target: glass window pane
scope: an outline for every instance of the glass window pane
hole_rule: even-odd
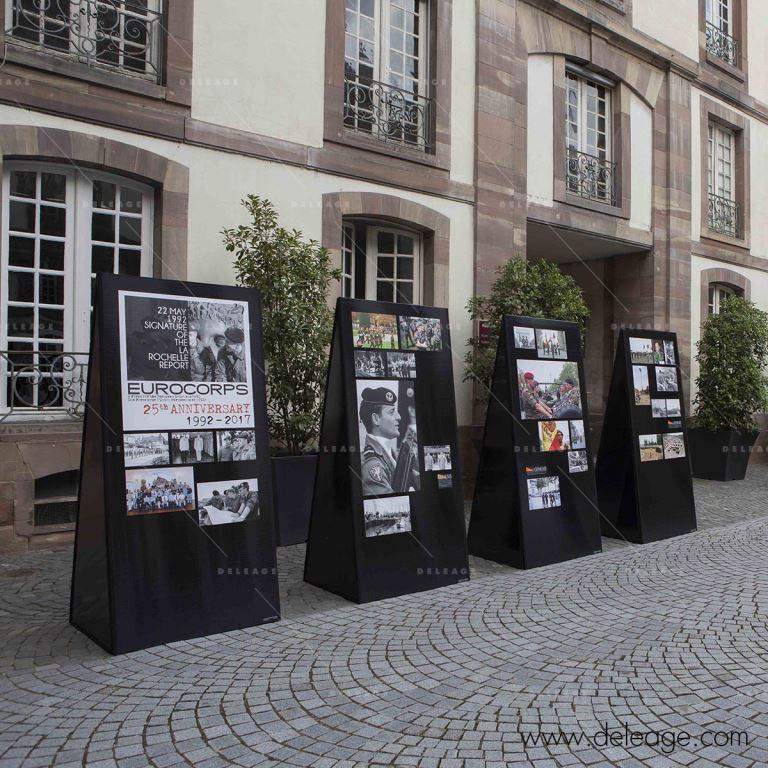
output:
[[[393,285],[391,282],[377,281],[377,292],[376,301],[387,301],[389,302],[393,301]]]
[[[379,256],[377,262],[377,277],[384,278],[390,278],[394,277],[394,261],[393,257],[383,257]]]
[[[35,203],[26,203],[11,201],[9,204],[9,227],[11,231],[35,233]]]
[[[413,280],[413,258],[401,258],[403,257],[397,259],[397,275],[398,279],[404,279]]]
[[[140,276],[141,251],[136,250],[120,249],[119,258],[119,273],[127,275]]]
[[[64,305],[64,275],[54,275],[41,273],[39,276],[39,302],[43,304],[49,304]]]
[[[9,355],[11,363],[15,366],[28,365],[33,364],[33,354],[32,356],[33,346],[31,342],[8,342],[8,349],[12,354]]]
[[[374,20],[363,16],[359,20],[359,35],[368,40],[374,40]]]
[[[31,307],[20,307],[10,306],[8,309],[8,321],[7,332],[8,336],[32,337],[34,328],[34,309]]]
[[[140,191],[126,187],[121,187],[120,194],[120,209],[124,212],[139,214],[142,212],[142,195]]]
[[[409,282],[402,282],[398,281],[397,286],[397,296],[396,301],[399,303],[406,303],[411,304],[413,301],[413,283]]]
[[[374,16],[374,0],[360,0],[360,13],[365,16],[373,18]]]
[[[9,264],[13,266],[34,267],[34,258],[35,240],[32,238],[9,236]]]
[[[63,339],[64,325],[64,314],[62,309],[38,308],[38,315],[39,319],[38,334],[39,338],[52,338]]]
[[[141,219],[137,218],[120,216],[120,243],[130,245],[141,245]]]
[[[53,241],[40,239],[40,268],[63,271],[64,269],[64,242],[58,241]]]
[[[93,207],[114,210],[116,197],[116,188],[114,184],[96,179],[93,183]]]
[[[42,173],[41,188],[41,198],[48,201],[65,203],[66,199],[66,176],[61,174],[49,173]]]
[[[10,270],[8,274],[8,297],[10,301],[34,302],[34,273],[19,272]]]
[[[343,282],[343,297],[351,297],[352,291],[352,282],[350,278],[345,278]]]
[[[92,246],[92,256],[91,271],[95,273],[102,272],[114,273],[114,252],[112,248],[101,246]]]
[[[36,194],[36,173],[31,171],[12,171],[10,179],[10,194],[14,196],[23,197],[34,198]]]
[[[92,218],[92,226],[91,239],[97,241],[114,242],[115,238],[115,218],[112,214],[93,213]]]
[[[397,240],[397,252],[400,254],[407,254],[412,255],[414,251],[414,239],[412,236],[404,235],[398,235]]]
[[[394,253],[395,245],[395,237],[394,233],[388,232],[378,232],[378,253]]]
[[[40,209],[40,234],[53,236],[64,237],[66,233],[66,209],[61,207],[46,206],[42,205]]]

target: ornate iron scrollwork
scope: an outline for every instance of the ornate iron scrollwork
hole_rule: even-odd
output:
[[[592,200],[616,206],[615,180],[616,170],[616,163],[601,159],[593,155],[568,148],[566,158],[566,186],[567,192]]]

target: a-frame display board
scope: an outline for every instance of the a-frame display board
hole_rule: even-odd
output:
[[[520,568],[532,568],[600,552],[601,541],[588,422],[588,412],[580,331],[575,323],[506,315],[501,325],[469,530],[469,552],[478,556]]]
[[[257,290],[105,274],[97,278],[93,316],[70,611],[70,622],[109,652],[122,653],[154,645],[251,626],[280,619],[267,432],[260,303]]]
[[[451,345],[447,309],[348,299],[338,299],[336,310],[305,568],[305,581],[360,603],[416,592],[467,580],[469,576],[459,463]]]
[[[686,533],[697,529],[688,446],[685,411],[676,334],[670,332],[624,329],[619,334],[612,379],[607,402],[597,465],[597,483],[604,535],[640,543],[650,542]]]

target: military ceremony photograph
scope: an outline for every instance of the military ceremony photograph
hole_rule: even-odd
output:
[[[398,343],[397,320],[395,315],[382,314],[378,313],[352,312],[352,329],[353,347],[358,348],[391,349],[398,349]]]
[[[527,479],[528,497],[528,505],[530,510],[534,510],[561,506],[560,482],[558,476],[545,476],[537,478]]]
[[[530,360],[517,360],[519,394],[522,419],[537,419],[552,420],[579,417],[583,416],[577,364],[573,362],[557,362]]]
[[[364,528],[366,537],[373,537],[410,532],[412,528],[411,520],[410,499],[407,495],[364,500]]]
[[[137,467],[155,465],[166,465],[170,463],[169,456],[168,434],[164,433],[125,433],[123,437],[123,451],[124,463],[126,467]]]
[[[130,469],[125,472],[127,515],[136,515],[189,511],[194,510],[194,476],[192,467],[179,468],[166,467],[158,469]]]
[[[434,351],[442,349],[442,326],[439,318],[427,318],[399,316],[400,340],[400,350],[419,350]]]

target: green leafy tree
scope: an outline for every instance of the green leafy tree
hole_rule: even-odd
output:
[[[581,289],[572,277],[561,272],[557,265],[543,260],[532,262],[519,258],[512,258],[497,269],[497,277],[488,296],[471,297],[467,305],[471,320],[485,320],[489,331],[486,340],[476,336],[467,341],[470,349],[465,358],[465,371],[464,380],[478,383],[478,399],[485,401],[490,386],[501,324],[504,315],[516,315],[563,320],[577,323],[584,338],[589,310],[584,300]]]
[[[768,356],[768,314],[757,308],[751,301],[734,295],[723,300],[719,313],[710,316],[704,324],[697,355],[701,373],[696,380],[695,424],[711,431],[736,429],[742,432],[749,432],[756,429],[755,414],[768,409],[768,385],[764,372]]]
[[[313,240],[305,240],[299,230],[281,228],[274,207],[269,200],[250,194],[242,203],[250,217],[250,223],[222,231],[227,251],[234,253],[234,266],[238,285],[257,288],[261,293],[263,320],[263,346],[266,366],[267,406],[271,438],[276,448],[295,455],[312,448],[318,441],[327,363],[327,349],[332,335],[333,313],[328,304],[328,291],[331,281],[341,279],[340,269],[333,269],[328,251]]]

